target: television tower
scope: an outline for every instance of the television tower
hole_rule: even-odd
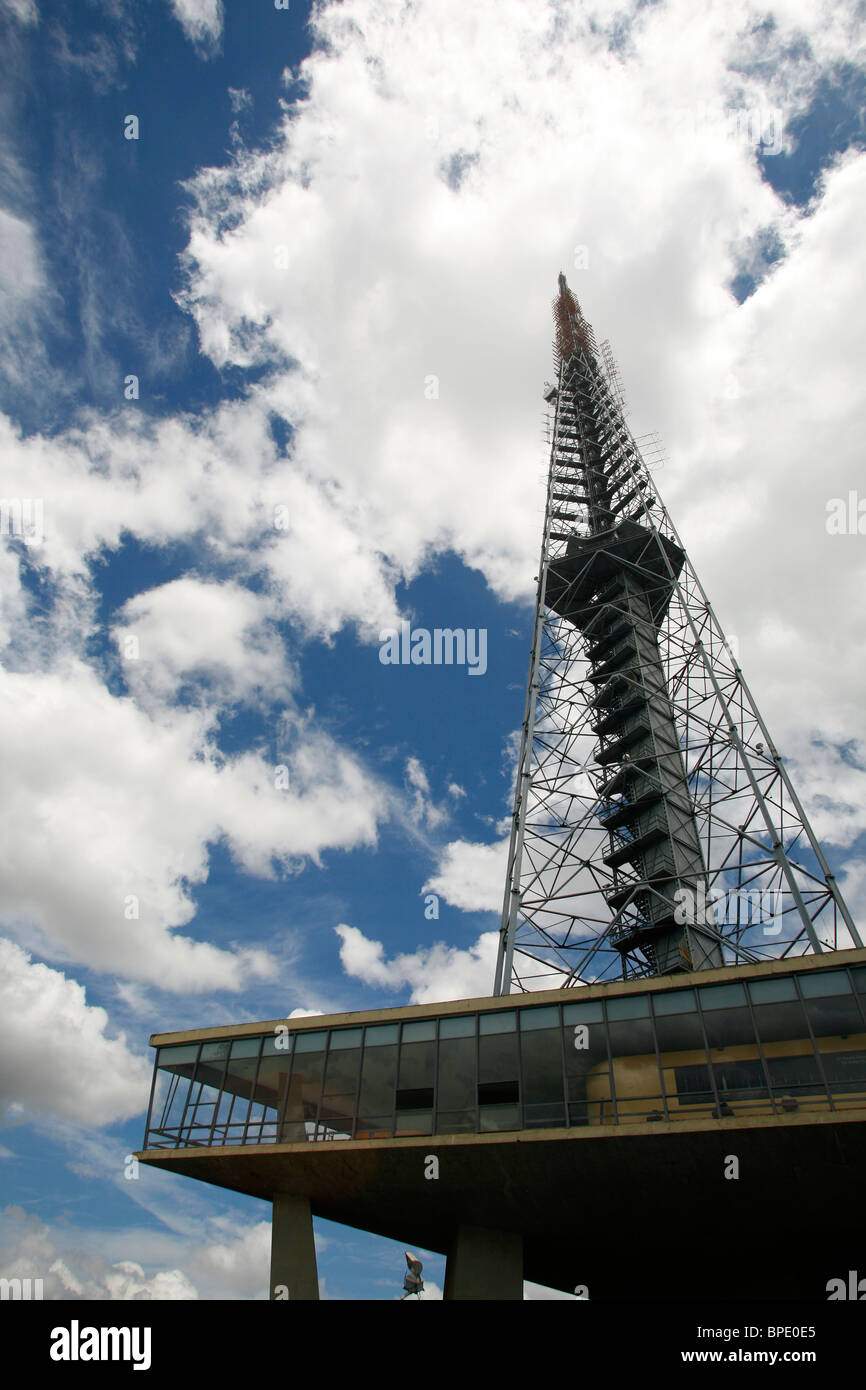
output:
[[[624,417],[624,400],[608,343],[600,347],[562,273],[554,306],[557,384],[544,390],[553,418],[544,531],[495,984],[495,994],[716,967],[863,944],[778,752]]]

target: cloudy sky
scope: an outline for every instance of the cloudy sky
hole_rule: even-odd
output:
[[[854,1],[640,0],[356,0],[279,8],[270,0],[0,0],[0,452],[5,510],[0,550],[4,794],[2,800],[0,1274],[43,1277],[52,1298],[264,1297],[269,1208],[152,1171],[128,1178],[124,1156],[141,1143],[153,1030],[489,994],[540,536],[546,455],[542,385],[551,372],[551,303],[561,268],[619,362],[633,434],[664,441],[657,481],[855,909],[866,903],[866,637],[863,437],[866,26]],[[320,1270],[329,1299],[399,1297],[402,1249],[319,1222]],[[383,664],[380,634],[402,623],[486,634],[476,667]],[[424,1272],[441,1287],[443,1261],[430,1258]]]

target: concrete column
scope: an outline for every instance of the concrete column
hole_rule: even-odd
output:
[[[272,1231],[269,1296],[271,1300],[319,1300],[317,1268],[311,1211],[309,1199],[276,1192],[273,1197]]]
[[[523,1239],[521,1235],[505,1231],[463,1225],[459,1227],[447,1255],[444,1294],[445,1299],[470,1300],[523,1300]]]

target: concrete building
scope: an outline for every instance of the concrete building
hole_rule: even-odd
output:
[[[825,1298],[826,1283],[863,1261],[859,1210],[866,1145],[866,949],[561,990],[154,1035],[156,1063],[142,1162],[273,1202],[271,1297],[318,1298],[312,1217],[321,1217],[447,1255],[446,1299],[520,1299],[523,1278],[593,1298]]]

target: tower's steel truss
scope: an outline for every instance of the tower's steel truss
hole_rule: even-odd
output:
[[[544,393],[555,413],[530,668],[520,748],[495,993],[568,985],[590,980],[673,972],[862,944],[838,886],[722,630],[624,419],[621,389],[607,344],[600,348],[562,274],[555,313],[558,383]]]

